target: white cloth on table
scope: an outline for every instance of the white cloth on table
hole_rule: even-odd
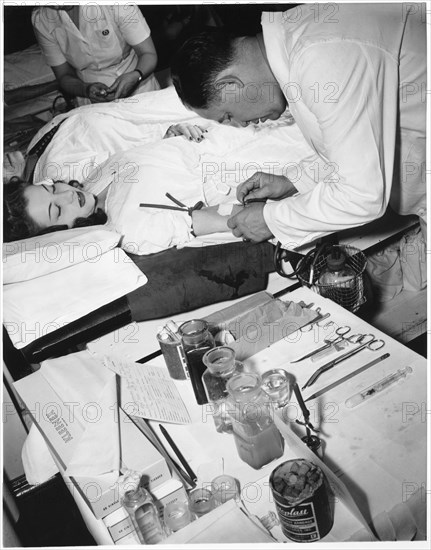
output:
[[[265,205],[264,218],[272,233],[288,248],[298,246],[334,231],[365,224],[381,216],[389,203],[399,214],[416,214],[425,219],[425,146],[426,104],[422,93],[426,86],[426,24],[420,9],[407,4],[334,4],[331,11],[316,17],[316,5],[299,5],[288,12],[263,13],[262,24],[266,51],[270,66],[288,101],[291,112],[308,142],[323,160],[333,167],[333,177],[319,182],[307,193]]]
[[[109,86],[121,75],[134,69],[137,65],[138,57],[133,47],[150,37],[151,32],[138,7],[131,4],[107,6],[95,3],[79,6],[79,30],[66,11],[53,9],[48,7],[39,7],[32,14],[32,21],[37,40],[49,66],[58,66],[67,62],[76,69],[78,77],[85,82],[101,82]],[[151,91],[160,88],[153,74],[143,81],[135,92]]]

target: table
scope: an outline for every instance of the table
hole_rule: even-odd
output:
[[[373,535],[364,525],[369,523],[381,540],[409,540],[415,537],[420,541],[426,538],[426,483],[427,475],[426,450],[427,444],[426,403],[427,372],[425,359],[403,346],[337,305],[305,288],[300,288],[282,297],[283,300],[313,302],[338,326],[349,325],[354,333],[371,333],[386,342],[382,352],[390,352],[390,358],[381,362],[313,401],[308,402],[312,423],[320,427],[325,446],[325,465],[341,480],[356,502],[361,516],[353,514],[343,501],[335,501],[335,526],[322,542],[360,541],[373,540]],[[189,425],[167,424],[169,432],[198,476],[200,483],[208,482],[222,471],[240,480],[242,500],[251,513],[261,517],[274,508],[268,484],[269,475],[276,465],[290,458],[313,456],[298,437],[304,435],[303,428],[293,421],[300,416],[298,403],[293,397],[285,414],[277,417],[276,422],[286,437],[284,456],[256,471],[238,459],[232,435],[216,433],[211,416],[203,408],[195,405],[192,390],[188,381],[176,383],[195,421]],[[296,378],[300,386],[322,362],[314,363],[310,360],[292,364],[292,360],[318,346],[334,330],[323,321],[322,326],[316,326],[308,332],[296,332],[247,360],[248,365],[261,373],[273,368],[284,368]],[[344,403],[347,398],[376,381],[406,365],[410,365],[413,371],[406,379],[390,387],[353,409],[347,409]],[[375,353],[364,351],[335,367],[303,393],[304,397],[368,362]],[[90,530],[99,544],[107,544],[107,532],[101,520],[97,521],[83,501],[77,503]],[[142,335],[156,346],[154,326]],[[271,533],[280,541],[286,540],[277,526]],[[163,357],[155,357],[152,364],[164,366]],[[150,423],[163,442],[157,423]]]
[[[305,288],[301,288],[281,297],[285,300],[313,302],[339,326],[348,324],[352,329],[351,333],[371,333],[386,342],[381,352],[364,351],[328,371],[312,386],[303,392],[304,398],[349,372],[353,371],[383,352],[390,353],[390,358],[381,362],[313,401],[308,402],[312,423],[320,427],[325,446],[325,463],[344,483],[352,495],[364,517],[384,540],[397,537],[403,541],[416,535],[420,539],[425,536],[426,524],[425,490],[427,475],[426,450],[427,433],[426,426],[426,360],[334,303]],[[256,483],[262,487],[272,470],[278,463],[290,458],[287,448],[284,457],[264,467],[257,472],[238,459],[232,440],[226,434],[218,434],[206,421],[187,426],[169,425],[169,431],[197,473],[207,464],[223,459],[225,472],[238,478],[244,487]],[[290,361],[317,347],[335,329],[315,326],[310,332],[297,332],[267,348],[245,362],[261,373],[272,368],[283,368],[294,375],[301,387],[317,367],[335,356],[333,355],[315,364],[310,359],[293,365]],[[390,387],[357,407],[349,410],[344,403],[347,398],[376,381],[406,365],[410,365],[413,371],[406,379]],[[362,540],[367,535],[352,521],[348,527],[347,516],[343,514],[344,525],[339,530],[337,524],[323,541]],[[286,416],[289,429],[304,436],[303,428],[293,422],[301,414],[296,400],[292,398],[289,412]],[[245,495],[246,505],[250,510],[261,514],[265,512],[264,497],[257,498],[257,488],[254,497]],[[391,526],[390,517],[396,522],[396,527]],[[266,486],[266,495],[269,500],[269,490]]]

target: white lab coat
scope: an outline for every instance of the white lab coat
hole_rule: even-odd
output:
[[[262,13],[262,28],[269,64],[289,103],[290,110],[307,141],[324,161],[332,168],[333,176],[322,181],[316,173],[316,184],[300,180],[295,183],[299,193],[292,198],[268,203],[264,209],[264,217],[268,227],[285,248],[294,248],[334,231],[365,224],[383,215],[388,204],[401,214],[416,214],[425,219],[426,200],[425,192],[426,60],[426,37],[425,14],[420,12],[420,4],[304,4],[283,13]]]
[[[80,6],[79,30],[66,11],[40,7],[32,12],[32,21],[37,40],[49,66],[57,66],[67,62],[76,69],[78,77],[85,82],[101,82],[109,86],[121,75],[134,69],[137,65],[138,57],[133,47],[150,37],[151,32],[138,7],[131,4],[122,5],[118,3],[108,6],[92,3]],[[133,93],[156,90],[160,88],[154,75],[149,75]]]

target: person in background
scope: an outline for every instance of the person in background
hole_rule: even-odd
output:
[[[107,102],[139,93],[156,90],[160,87],[153,73],[157,64],[157,54],[151,36],[150,28],[136,5],[116,3],[115,5],[104,5],[93,3],[63,7],[44,6],[35,8],[32,13],[32,23],[38,43],[62,90],[68,94],[77,98],[80,105],[99,102]]]
[[[278,119],[287,105],[305,138],[321,159],[333,167],[333,178],[308,184],[299,179],[294,184],[286,177],[257,172],[236,189],[239,202],[249,199],[260,199],[230,218],[228,224],[235,236],[260,241],[276,237],[284,248],[295,248],[333,232],[362,225],[382,216],[389,204],[398,214],[418,214],[423,230],[426,224],[425,148],[426,140],[426,17],[419,4],[330,4],[330,11],[315,12],[322,5],[305,4],[284,12],[265,12],[262,17],[262,35],[236,37],[217,29],[189,39],[177,53],[171,64],[173,83],[184,105],[202,117],[220,122],[231,122],[244,126]]]

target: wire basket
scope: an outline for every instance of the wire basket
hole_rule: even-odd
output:
[[[302,285],[307,287],[319,294],[332,300],[346,309],[354,312],[367,301],[364,292],[363,273],[367,264],[366,256],[358,249],[354,247],[346,245],[327,245],[316,250],[315,253],[305,257],[303,264],[299,267],[298,277]],[[335,284],[324,284],[319,281],[321,276],[327,267],[327,257],[334,249],[338,249],[346,257],[345,266],[351,269],[356,275],[343,282],[338,282]]]

